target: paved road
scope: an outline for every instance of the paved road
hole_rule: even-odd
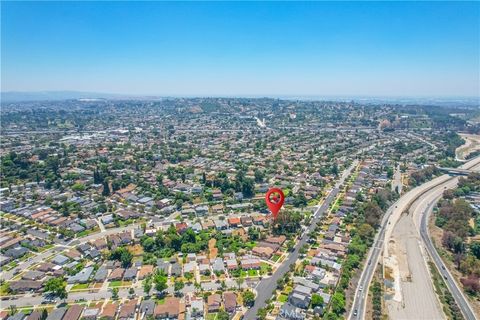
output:
[[[345,171],[341,178],[330,192],[323,203],[315,212],[310,225],[304,233],[301,239],[296,244],[293,250],[271,277],[262,279],[256,287],[257,295],[254,306],[252,308],[248,309],[244,316],[244,319],[248,320],[257,318],[257,314],[258,310],[266,306],[265,301],[271,298],[277,286],[277,280],[281,279],[289,270],[290,265],[295,263],[298,259],[299,255],[299,251],[307,242],[309,238],[307,235],[313,232],[317,225],[317,223],[327,210],[328,210],[329,206],[335,199],[340,190],[340,187],[358,164],[358,161],[354,161],[350,167]]]
[[[387,249],[385,245],[385,238],[390,239],[393,228],[402,213],[406,211],[411,204],[423,194],[427,191],[434,188],[439,185],[453,179],[447,175],[443,175],[437,178],[411,190],[405,194],[390,207],[385,214],[382,220],[380,230],[375,237],[373,246],[370,249],[367,258],[368,262],[363,270],[356,290],[353,304],[349,314],[348,319],[364,319],[367,299],[370,285],[374,271],[379,260],[380,254]],[[460,168],[469,169],[480,164],[480,157],[477,157],[462,165]]]
[[[103,231],[89,235],[85,237],[77,239],[74,239],[64,245],[58,245],[44,252],[33,257],[26,261],[21,263],[15,268],[9,271],[1,272],[0,275],[0,279],[7,280],[11,280],[15,276],[14,274],[15,270],[25,270],[29,268],[33,265],[43,262],[49,257],[66,249],[75,247],[81,244],[99,239],[110,235],[133,230],[141,224],[136,223],[123,227],[107,229]],[[175,220],[173,219],[180,213],[176,212],[167,217],[164,221],[170,221]]]
[[[18,264],[18,266],[8,271],[7,271],[0,273],[0,279],[4,280],[8,280],[12,279],[15,275],[16,270],[20,270],[21,271],[25,270],[31,266],[38,263],[43,262],[49,257],[54,254],[62,251],[68,247],[61,245],[56,245],[56,246],[41,253],[23,262]]]
[[[448,180],[449,176],[442,176],[419,187],[413,189],[404,195],[394,203],[390,207],[385,213],[381,221],[379,231],[375,236],[373,244],[368,253],[366,266],[363,270],[359,280],[355,294],[354,301],[348,317],[350,319],[364,319],[369,287],[377,264],[381,255],[385,248],[385,239],[390,239],[393,229],[393,228],[401,214],[407,210],[410,205],[416,199],[424,192],[433,186],[437,185],[442,182]]]
[[[353,305],[350,312],[348,319],[356,319],[357,317],[361,320],[364,316],[366,302],[368,294],[368,287],[370,283],[381,253],[382,252],[385,235],[385,228],[392,213],[394,208],[398,205],[399,200],[397,200],[387,211],[384,216],[381,223],[380,232],[376,234],[373,244],[369,251],[367,258],[367,264],[362,273],[356,289]]]
[[[49,257],[54,254],[61,252],[66,249],[71,248],[90,241],[105,237],[105,236],[118,233],[124,231],[128,230],[132,230],[139,226],[137,224],[133,224],[126,227],[117,228],[109,229],[103,232],[95,233],[79,239],[75,239],[71,241],[66,245],[58,245],[42,253],[37,255],[22,263],[21,263],[15,268],[11,270],[0,273],[0,278],[6,280],[12,279],[15,275],[15,270],[25,270],[33,265],[43,262]]]
[[[429,216],[439,199],[440,199],[443,192],[443,187],[439,190],[437,189],[432,191],[429,195],[430,198],[434,198],[423,212],[422,219],[421,217],[420,231],[421,237],[426,248],[430,256],[441,274],[445,278],[443,279],[460,309],[466,320],[475,320],[476,318],[471,306],[446,266],[443,262],[433,244],[428,231],[428,222]]]

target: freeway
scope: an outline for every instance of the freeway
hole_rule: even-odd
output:
[[[293,250],[271,277],[263,278],[256,287],[257,295],[253,308],[248,309],[244,316],[244,319],[248,320],[257,318],[257,314],[258,310],[266,306],[265,301],[271,298],[277,286],[277,280],[281,279],[289,270],[291,264],[294,264],[298,259],[300,250],[307,242],[309,238],[307,235],[314,231],[320,219],[328,209],[330,205],[335,199],[340,190],[340,187],[358,164],[358,161],[354,161],[350,167],[343,173],[341,178],[332,189],[321,206],[316,210],[310,225],[296,244]]]
[[[390,239],[393,229],[403,212],[406,212],[416,200],[428,191],[450,180],[455,179],[447,175],[443,175],[411,190],[405,194],[390,207],[386,212],[381,222],[379,231],[376,236],[367,256],[368,262],[363,270],[355,292],[354,301],[349,314],[348,319],[364,319],[369,288],[374,272],[379,260],[382,250],[384,256],[388,256],[388,247],[386,246],[385,239]],[[476,157],[460,167],[463,169],[468,169],[472,168],[480,163],[480,157]]]
[[[437,268],[444,278],[444,280],[454,299],[466,320],[472,320],[476,319],[475,315],[470,305],[450,272],[440,257],[430,237],[428,229],[428,223],[429,217],[439,199],[441,198],[444,188],[438,188],[440,189],[435,189],[430,192],[428,200],[431,200],[422,214],[420,226],[420,234],[424,245]],[[457,181],[455,180],[454,187]]]
[[[379,231],[376,236],[367,256],[367,262],[366,266],[363,270],[355,292],[354,301],[348,317],[350,319],[363,319],[365,315],[366,304],[368,295],[368,291],[376,266],[377,265],[382,252],[386,252],[385,239],[390,239],[393,229],[393,227],[403,212],[407,211],[411,204],[422,194],[427,190],[449,179],[449,176],[442,176],[433,180],[411,190],[405,194],[388,208],[381,221]]]
[[[388,222],[388,220],[393,211],[393,208],[397,207],[398,199],[387,211],[384,216],[381,223],[380,232],[375,235],[373,245],[368,252],[366,268],[364,268],[357,286],[353,304],[348,318],[353,319],[357,318],[362,319],[364,315],[368,293],[368,287],[370,283],[381,253],[383,248],[383,244],[385,236],[385,227]]]

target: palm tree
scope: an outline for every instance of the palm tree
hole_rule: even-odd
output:
[[[10,305],[9,310],[9,315],[12,316],[16,314],[17,312],[17,307],[14,305]]]
[[[238,289],[240,289],[242,284],[244,283],[244,279],[240,277],[238,278],[236,278],[237,286],[238,284]]]

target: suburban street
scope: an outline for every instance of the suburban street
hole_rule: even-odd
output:
[[[358,164],[358,161],[354,161],[348,169],[343,173],[341,178],[335,185],[330,192],[323,203],[315,212],[310,225],[304,233],[304,235],[296,244],[293,250],[283,262],[279,268],[274,272],[272,276],[261,280],[255,289],[257,293],[254,306],[252,308],[248,309],[244,316],[244,319],[256,319],[258,310],[266,306],[265,301],[271,298],[277,286],[277,281],[285,275],[289,270],[290,265],[298,261],[299,251],[308,241],[308,234],[316,229],[317,223],[328,209],[330,205],[335,199],[340,190],[340,187]]]
[[[0,273],[0,278],[7,280],[11,280],[15,275],[16,270],[24,271],[25,270],[36,264],[43,262],[48,258],[53,255],[61,252],[69,248],[73,248],[81,244],[96,240],[100,238],[103,238],[109,235],[120,233],[126,231],[132,231],[140,225],[137,223],[123,227],[107,229],[103,231],[95,233],[78,239],[74,239],[69,242],[65,245],[58,245],[39,254],[19,264],[16,268]],[[172,214],[164,220],[166,221],[173,220],[178,214],[178,212]]]

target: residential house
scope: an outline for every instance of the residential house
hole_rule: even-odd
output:
[[[154,315],[155,319],[183,319],[185,312],[185,305],[181,302],[179,298],[173,297],[166,297],[163,304],[158,304],[155,308]]]
[[[225,311],[227,311],[229,313],[233,313],[236,311],[237,307],[237,295],[233,292],[224,292],[223,296],[224,300],[224,305]]]
[[[137,301],[135,300],[129,300],[121,304],[118,314],[118,316],[117,320],[135,320],[136,310],[136,305]]]
[[[220,295],[215,293],[216,294],[209,295],[207,299],[207,306],[208,312],[218,312],[221,306],[222,299]]]
[[[78,320],[83,311],[84,307],[85,306],[79,305],[73,305],[69,307],[64,316],[62,320]]]

